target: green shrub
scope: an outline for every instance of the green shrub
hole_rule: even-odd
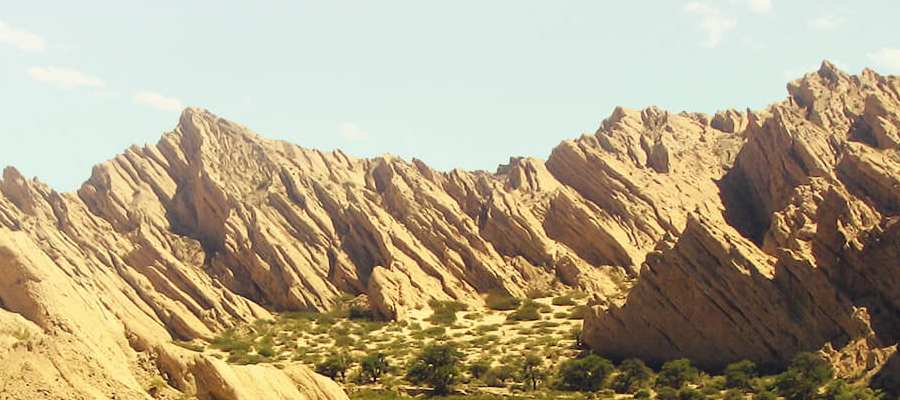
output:
[[[649,399],[652,397],[651,393],[648,389],[644,388],[643,388],[634,393],[633,399]]]
[[[372,383],[376,383],[390,368],[388,361],[385,354],[378,352],[378,353],[367,356],[362,359],[360,363],[361,371],[361,375]]]
[[[491,361],[486,359],[481,359],[483,360],[478,360],[470,364],[467,369],[469,373],[472,377],[476,379],[480,379],[491,367]]]
[[[232,330],[227,330],[221,335],[215,338],[211,342],[211,347],[230,353],[237,352],[249,352],[252,345],[250,341],[240,336]]]
[[[869,388],[863,387],[855,387],[848,384],[844,381],[839,379],[833,382],[827,386],[824,395],[822,396],[822,400],[877,400],[880,396],[876,392]]]
[[[741,361],[730,364],[726,367],[724,372],[725,380],[725,387],[729,388],[744,389],[750,389],[753,381],[757,376],[757,370],[756,365],[753,361],[746,360]]]
[[[580,359],[572,359],[564,361],[559,367],[558,378],[561,388],[566,390],[592,392],[602,389],[605,385],[606,381],[609,376],[615,369],[612,363],[606,359],[593,354]]]
[[[487,295],[485,301],[487,307],[492,310],[501,311],[508,311],[517,309],[521,303],[518,299],[507,294],[496,292],[492,292]]]
[[[522,366],[521,377],[525,384],[530,384],[532,390],[536,390],[538,383],[544,379],[545,375],[543,368],[543,360],[538,356],[534,354],[527,354],[522,362]]]
[[[497,387],[503,387],[507,381],[511,380],[514,375],[514,370],[510,367],[506,365],[501,365],[489,369],[484,375],[483,380],[488,386]]]
[[[462,303],[451,301],[442,301],[432,300],[429,303],[434,313],[427,320],[432,323],[438,325],[451,325],[457,321],[457,312],[463,311],[467,309],[466,305]]]
[[[788,400],[805,400],[813,398],[818,392],[819,388],[830,381],[833,376],[833,369],[827,362],[817,355],[810,353],[798,353],[793,359],[787,371],[777,376],[775,384],[780,394]]]
[[[634,393],[640,389],[648,387],[652,381],[653,371],[648,367],[639,359],[634,358],[624,360],[619,366],[619,373],[614,380],[612,385],[614,390],[619,393]]]
[[[667,362],[663,365],[656,379],[656,385],[659,387],[670,387],[676,389],[680,389],[687,383],[695,382],[699,377],[699,371],[693,367],[688,359],[680,359]]]
[[[349,355],[342,353],[338,353],[330,356],[320,363],[315,366],[315,371],[320,374],[328,377],[332,379],[339,379],[341,382],[345,380],[346,371],[350,368],[352,361]]]
[[[417,355],[410,365],[406,375],[406,379],[415,384],[427,384],[431,386],[436,394],[447,394],[456,381],[459,375],[458,371],[463,354],[452,345],[444,344],[430,345],[423,349],[421,353]]]
[[[553,298],[552,303],[555,306],[572,306],[576,305],[576,302],[568,295],[562,295],[564,296],[560,296]]]
[[[548,307],[529,299],[522,303],[522,305],[515,311],[507,316],[507,320],[514,321],[534,321],[542,319],[540,315],[542,309],[547,309]]]
[[[275,356],[275,352],[272,345],[270,344],[264,344],[266,343],[259,345],[257,349],[257,353],[259,356],[267,358]]]

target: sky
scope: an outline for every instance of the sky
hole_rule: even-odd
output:
[[[418,158],[441,171],[456,168],[493,170],[512,156],[546,157],[558,142],[594,131],[616,106],[639,108],[655,105],[674,112],[685,110],[711,113],[725,108],[761,108],[786,97],[785,83],[817,68],[824,58],[855,74],[868,66],[883,74],[900,74],[900,3],[896,0],[721,0],[691,1],[382,0],[208,1],[204,0],[112,1],[0,1],[0,166],[11,165],[61,191],[73,191],[90,176],[91,166],[111,158],[133,144],[151,144],[176,126],[182,107],[202,107],[270,138],[324,150],[341,149],[358,158],[390,153],[407,159]]]

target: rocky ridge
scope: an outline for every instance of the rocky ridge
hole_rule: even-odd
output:
[[[560,143],[547,160],[513,158],[495,172],[435,171],[420,161],[392,158],[357,159],[340,152],[322,152],[262,138],[246,128],[199,109],[185,109],[176,128],[154,145],[135,147],[96,167],[78,193],[60,193],[7,167],[0,182],[0,328],[0,376],[5,392],[28,398],[143,398],[195,393],[202,399],[243,399],[274,392],[285,398],[345,398],[339,387],[301,367],[232,366],[172,345],[173,340],[207,339],[234,325],[271,317],[273,310],[328,310],[344,295],[365,295],[381,317],[403,319],[409,310],[427,307],[430,300],[454,300],[480,306],[483,294],[496,291],[521,296],[530,288],[576,288],[591,294],[597,307],[585,324],[586,339],[594,349],[615,357],[640,356],[652,361],[688,356],[711,368],[741,357],[777,365],[795,351],[829,347],[831,356],[851,374],[870,374],[890,355],[897,336],[900,182],[898,144],[900,82],[868,71],[852,77],[825,63],[821,70],[789,84],[790,99],[761,111],[675,114],[652,108],[639,111],[617,108],[595,134]],[[164,390],[148,389],[157,376],[165,379]]]
[[[671,240],[661,241],[642,266],[641,277],[623,305],[599,309],[584,322],[587,340],[595,350],[616,357],[638,356],[655,363],[686,356],[708,368],[719,368],[734,360],[750,359],[769,366],[782,366],[795,352],[821,350],[836,363],[843,376],[869,376],[895,351],[900,332],[900,196],[900,147],[897,118],[900,113],[900,78],[881,76],[867,69],[859,76],[848,75],[826,62],[819,71],[787,85],[790,98],[750,117],[741,135],[745,141],[728,172],[715,179],[724,213],[692,212],[685,229]]]

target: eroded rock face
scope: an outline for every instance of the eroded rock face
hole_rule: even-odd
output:
[[[455,300],[479,306],[485,293],[496,291],[522,296],[529,287],[569,287],[589,292],[598,309],[585,325],[587,341],[596,349],[615,356],[640,356],[657,361],[686,355],[712,367],[740,357],[779,364],[794,351],[825,347],[847,368],[883,362],[897,338],[900,176],[897,143],[898,79],[869,72],[851,77],[827,64],[817,73],[790,84],[791,99],[759,112],[724,111],[714,115],[617,108],[596,133],[560,144],[546,161],[515,157],[495,172],[435,171],[420,161],[391,158],[355,159],[339,151],[326,153],[266,139],[201,109],[186,109],[176,128],[155,145],[133,148],[93,169],[90,179],[75,193],[59,193],[8,168],[0,184],[0,344],[0,382],[14,382],[2,389],[25,398],[148,398],[154,378],[164,377],[169,390],[218,399],[245,399],[269,392],[269,398],[346,398],[334,384],[298,366],[284,369],[232,366],[172,345],[173,340],[209,338],[234,325],[271,317],[273,310],[327,310],[346,294],[366,297],[372,310],[386,318],[404,318],[409,309],[427,307],[430,300]]]
[[[586,340],[595,350],[617,358],[637,356],[656,363],[685,356],[710,369],[741,359],[750,359],[764,365],[783,366],[795,352],[823,350],[843,377],[871,376],[895,350],[900,334],[900,240],[900,155],[894,139],[900,108],[900,78],[880,76],[868,70],[857,76],[848,75],[826,62],[818,72],[788,84],[790,98],[759,113],[751,113],[739,137],[746,138],[731,167],[710,174],[717,187],[704,187],[710,207],[689,210],[688,222],[647,256],[639,280],[621,307],[599,308],[585,321]],[[727,131],[744,123],[726,113],[715,116],[713,125]]]
[[[566,167],[593,169],[598,142],[565,143],[548,164],[532,158],[514,158],[495,172],[437,172],[416,160],[409,162],[393,158],[355,159],[340,152],[325,153],[259,137],[247,129],[197,108],[184,111],[177,127],[155,145],[129,148],[121,155],[95,167],[89,180],[75,193],[58,193],[10,168],[4,171],[0,195],[0,309],[25,319],[54,345],[24,362],[45,363],[55,358],[73,361],[48,367],[56,375],[36,376],[33,387],[45,387],[58,397],[145,397],[153,377],[164,376],[171,388],[217,399],[254,397],[248,381],[259,382],[259,390],[272,390],[289,399],[296,394],[286,383],[301,374],[237,367],[177,353],[172,340],[207,339],[232,326],[270,317],[273,310],[329,310],[344,294],[366,295],[374,312],[386,318],[403,318],[411,308],[427,307],[430,300],[455,300],[480,306],[483,294],[496,291],[522,296],[529,287],[565,286],[586,291],[601,305],[617,300],[654,242],[667,233],[676,233],[693,201],[672,206],[640,188],[663,169],[693,185],[688,169],[701,163],[704,169],[719,170],[734,156],[682,157],[683,140],[707,141],[713,148],[729,138],[695,116],[675,116],[658,110],[618,111],[609,128],[622,138],[610,146],[632,146],[638,157],[607,166],[603,179],[614,179],[619,186],[597,191],[592,174],[570,174]],[[630,168],[644,169],[652,163],[652,171],[635,178],[616,175]],[[302,390],[316,390],[317,380],[297,383]],[[642,214],[656,208],[657,218],[647,224]],[[18,370],[12,367],[6,381],[17,382]],[[52,384],[58,376],[80,376]],[[93,365],[82,374],[76,364]],[[2,359],[22,354],[5,353]]]

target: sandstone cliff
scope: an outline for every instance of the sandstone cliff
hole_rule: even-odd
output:
[[[880,76],[868,69],[858,76],[848,75],[826,62],[819,71],[787,85],[791,97],[759,113],[749,113],[745,127],[737,134],[745,140],[730,169],[711,177],[704,191],[721,211],[691,210],[686,226],[648,255],[639,280],[624,305],[598,309],[584,322],[588,342],[595,350],[616,357],[638,356],[656,363],[686,356],[709,368],[718,368],[729,362],[746,358],[768,365],[782,365],[796,352],[824,349],[844,376],[867,376],[890,356],[900,336],[900,169],[900,143],[898,139],[900,108],[900,78]],[[663,170],[658,180],[672,184]]]
[[[485,293],[497,291],[521,296],[531,287],[577,288],[590,294],[597,309],[585,322],[586,338],[595,349],[615,357],[640,356],[655,362],[686,355],[712,368],[741,357],[778,365],[795,350],[824,348],[851,373],[867,373],[885,361],[898,337],[900,220],[900,80],[870,72],[850,77],[826,63],[821,70],[789,85],[790,99],[758,112],[725,111],[714,115],[617,108],[596,133],[560,144],[547,159],[513,158],[495,172],[435,171],[420,161],[391,158],[356,159],[339,151],[326,153],[260,137],[245,128],[200,109],[185,109],[176,128],[154,145],[133,148],[98,166],[77,193],[60,193],[7,167],[0,182],[0,383],[0,392],[26,398],[166,398],[194,392],[202,399],[293,398],[346,398],[335,384],[296,365],[284,370],[259,366],[232,366],[172,345],[173,340],[210,338],[227,327],[269,317],[274,310],[328,310],[343,294],[366,295],[379,315],[402,319],[410,309],[426,307],[430,299],[462,301],[478,307]],[[161,376],[166,387],[151,384]]]

